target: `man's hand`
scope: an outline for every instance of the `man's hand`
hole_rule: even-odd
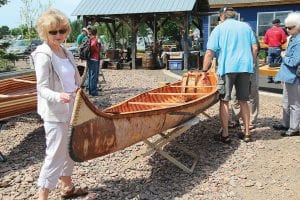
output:
[[[204,78],[206,78],[208,74],[207,69],[206,71],[202,71],[202,74]]]

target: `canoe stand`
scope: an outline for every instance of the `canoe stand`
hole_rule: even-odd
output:
[[[154,151],[158,153],[175,165],[180,168],[184,171],[190,173],[192,173],[198,161],[198,157],[195,153],[188,150],[185,146],[174,141],[176,138],[189,129],[200,122],[200,115],[203,114],[206,118],[211,118],[209,115],[204,112],[202,112],[202,113],[195,117],[173,128],[167,130],[161,133],[156,135],[155,137],[156,137],[156,138],[151,140],[147,139],[143,141],[149,148],[145,148],[147,149],[141,151],[138,155],[136,155],[129,160],[121,170],[124,170],[129,168],[133,165],[138,162],[143,158],[150,155]],[[164,146],[169,143],[171,143],[171,142],[179,149],[186,154],[190,156],[193,160],[192,166],[190,167],[189,167],[185,164],[179,161],[164,150]],[[160,136],[158,138],[156,136]]]

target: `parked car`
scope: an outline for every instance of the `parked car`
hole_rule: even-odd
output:
[[[6,51],[9,54],[13,54],[19,57],[25,57],[26,52],[30,44],[29,40],[17,40],[9,46]]]
[[[25,40],[17,40],[11,45],[7,48],[6,53],[8,53],[13,54],[20,58],[24,58],[28,56],[31,52],[35,50],[37,46],[43,43],[43,41],[39,39],[32,39],[31,41],[29,40],[23,39]]]
[[[42,40],[38,39],[32,39],[26,53],[28,53],[28,55],[32,53],[37,47],[38,46],[42,44],[44,42]]]
[[[71,51],[71,52],[75,58],[78,58],[79,56],[79,48],[77,43],[73,43],[69,46],[71,47],[66,48],[70,51]]]

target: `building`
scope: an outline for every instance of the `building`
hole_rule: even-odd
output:
[[[239,20],[247,22],[249,24],[259,37],[263,37],[267,29],[272,26],[272,20],[276,18],[280,19],[282,27],[284,27],[284,20],[289,13],[296,11],[300,11],[300,0],[279,0],[275,1],[267,0],[214,0],[209,0],[210,7],[210,11],[217,13],[203,17],[203,31],[204,49],[206,46],[207,40],[210,34],[214,27],[218,25],[218,11],[221,7],[226,6],[232,7],[237,11]]]

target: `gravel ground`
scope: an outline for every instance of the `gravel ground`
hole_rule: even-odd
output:
[[[207,199],[212,200],[221,199],[236,200],[245,199],[281,200],[285,199],[294,200],[300,200],[300,137],[281,138],[280,133],[269,128],[281,118],[281,96],[260,93],[260,111],[258,128],[253,131],[253,142],[245,143],[238,139],[237,134],[239,130],[230,130],[232,144],[222,144],[213,140],[213,135],[217,133],[220,127],[217,103],[206,111],[213,119],[201,118],[201,122],[177,138],[176,142],[182,143],[197,155],[199,160],[193,173],[186,173],[155,152],[146,157],[141,159],[135,164],[123,169],[129,161],[141,151],[147,148],[142,142],[118,152],[89,161],[81,163],[76,163],[73,176],[75,184],[89,188],[90,192],[89,196],[78,199],[147,199],[151,200],[174,199]],[[2,122],[0,137],[0,149],[9,161],[0,164],[0,199],[6,200],[25,199],[37,199],[36,183],[45,153],[45,141],[42,123],[36,113],[29,113]],[[104,108],[117,103],[145,90],[158,86],[161,82],[172,82],[178,79],[166,75],[163,70],[108,70],[102,70],[107,83],[101,83],[103,90],[100,96],[92,99],[97,106]],[[191,158],[177,149],[171,142],[165,146],[165,150],[184,163],[191,164]],[[50,199],[59,199],[59,193],[58,189],[51,193]]]

